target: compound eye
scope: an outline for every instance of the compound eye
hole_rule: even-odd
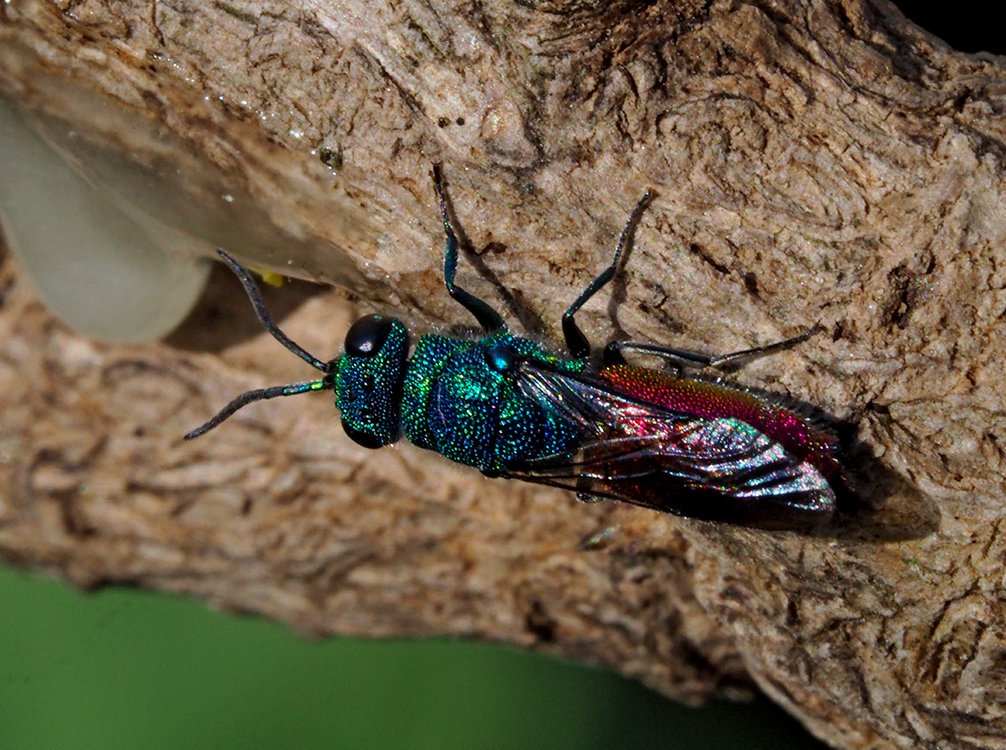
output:
[[[360,319],[351,326],[346,335],[345,344],[345,351],[350,356],[367,358],[375,355],[382,347],[392,327],[393,319],[375,314]]]

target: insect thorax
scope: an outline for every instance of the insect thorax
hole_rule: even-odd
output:
[[[475,341],[428,335],[421,337],[407,366],[402,399],[402,427],[407,438],[418,446],[437,451],[449,459],[477,467],[487,474],[501,474],[516,461],[563,452],[572,443],[573,429],[522,392],[515,382],[514,370],[527,360],[534,360],[565,369],[580,369],[580,363],[561,360],[530,341],[503,332]]]

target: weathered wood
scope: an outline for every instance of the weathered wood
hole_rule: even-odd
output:
[[[458,216],[479,256],[461,278],[500,305],[535,334],[555,335],[559,312],[604,262],[618,229],[645,186],[657,192],[610,306],[594,305],[587,329],[631,337],[722,351],[769,342],[819,322],[830,333],[744,369],[739,379],[816,403],[859,429],[848,463],[859,499],[827,533],[813,537],[703,524],[616,505],[582,506],[563,493],[481,477],[409,446],[369,453],[346,440],[326,399],[304,397],[250,408],[212,437],[184,446],[178,438],[241,389],[302,378],[303,368],[258,334],[232,280],[219,276],[191,321],[165,344],[117,348],[88,341],[53,322],[6,265],[0,319],[0,555],[19,564],[52,570],[86,587],[119,580],[200,596],[226,608],[259,612],[313,633],[452,633],[503,640],[610,665],[684,701],[757,683],[819,736],[838,747],[1000,747],[1006,741],[1003,570],[1006,311],[1004,176],[1006,70],[1000,57],[957,54],[880,2],[475,4],[365,3],[297,3],[279,12],[256,3],[168,4],[11,2],[0,10],[0,89],[34,109],[71,118],[78,132],[159,172],[180,163],[192,194],[181,222],[230,215],[241,240],[224,244],[251,257],[348,284],[367,301],[418,322],[466,320],[439,289],[439,232],[428,172],[431,161],[443,161]],[[333,354],[351,317],[349,305],[330,293],[308,296],[282,323],[311,350]],[[235,210],[218,200],[221,185],[242,197]],[[282,306],[300,291],[289,287],[269,295]],[[151,127],[158,139],[125,126],[130,117]],[[580,542],[607,528],[615,530],[596,545]]]

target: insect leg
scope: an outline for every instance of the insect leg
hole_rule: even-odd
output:
[[[622,255],[631,237],[632,233],[652,195],[651,191],[647,190],[640,199],[620,233],[611,262],[587,287],[562,315],[562,328],[567,349],[575,359],[582,359],[590,356],[591,346],[589,341],[576,324],[574,315],[588,300],[611,280],[616,272]]]
[[[312,355],[294,342],[279,329],[271,318],[255,282],[248,271],[226,252],[218,248],[216,252],[238,278],[251,302],[259,321],[268,332],[286,348],[300,358],[315,368],[323,372],[328,372],[330,368],[329,364]]]
[[[456,285],[455,280],[459,249],[459,243],[452,224],[449,212],[441,174],[440,166],[435,164],[433,168],[434,185],[439,201],[439,205],[446,237],[444,256],[444,282],[450,296],[464,307],[476,318],[483,329],[488,333],[494,332],[505,328],[505,324],[500,314],[485,302]]]
[[[703,369],[707,367],[721,367],[768,355],[801,343],[822,330],[821,326],[816,325],[806,331],[794,337],[762,346],[721,355],[712,356],[690,351],[655,344],[634,342],[612,342],[606,347],[603,358],[606,364],[623,363],[622,351],[634,351],[659,357],[665,359],[680,370],[689,369]]]

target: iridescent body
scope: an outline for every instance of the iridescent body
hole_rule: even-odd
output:
[[[734,384],[693,378],[672,377],[665,373],[624,365],[614,365],[603,368],[598,374],[616,390],[633,394],[639,399],[673,411],[707,419],[732,418],[744,422],[779,443],[794,456],[813,465],[828,479],[835,479],[842,470],[837,459],[838,445],[832,434],[780,404]]]
[[[421,336],[409,364],[404,379],[402,428],[409,441],[421,447],[433,450],[454,461],[474,466],[490,476],[506,475],[514,466],[529,459],[568,451],[576,438],[575,428],[539,401],[523,392],[512,372],[523,362],[534,362],[561,372],[576,372],[583,369],[583,362],[558,359],[529,340],[516,337],[504,331],[473,341],[434,335]]]
[[[252,401],[315,390],[334,390],[345,431],[356,441],[372,449],[395,442],[403,432],[408,441],[490,474],[570,488],[582,499],[612,498],[675,514],[767,527],[800,527],[829,519],[836,499],[828,480],[840,476],[836,436],[773,396],[756,393],[732,383],[687,375],[685,369],[712,366],[774,351],[805,339],[809,334],[776,344],[714,358],[653,344],[610,343],[597,365],[589,343],[574,321],[577,310],[613,277],[632,228],[648,202],[649,193],[640,201],[619,238],[612,262],[577,298],[562,317],[568,356],[560,356],[509,332],[496,310],[454,284],[459,249],[436,168],[434,174],[446,236],[444,278],[448,293],[474,315],[486,333],[475,339],[430,335],[420,337],[410,357],[408,331],[400,321],[373,314],[360,320],[347,333],[345,354],[326,362],[304,351],[272,323],[249,274],[224,252],[219,253],[240,278],[264,326],[286,347],[324,373],[322,379],[243,393],[211,420],[185,437],[198,437]],[[634,350],[666,359],[677,369],[674,373],[627,365],[621,352]]]

